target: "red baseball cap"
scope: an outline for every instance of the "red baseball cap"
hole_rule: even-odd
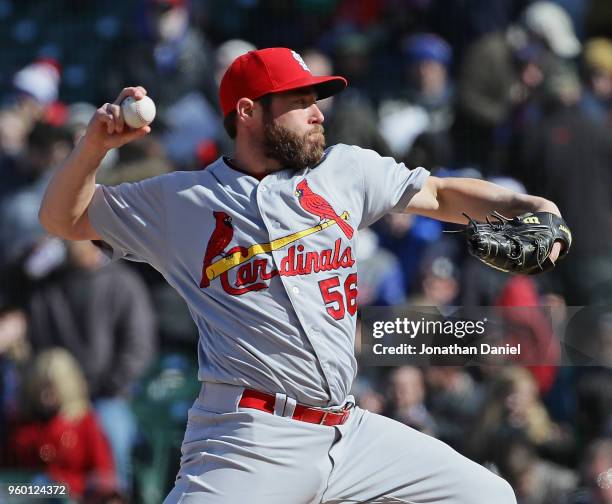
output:
[[[269,93],[276,93],[311,86],[316,89],[318,99],[326,98],[343,90],[347,85],[346,79],[339,76],[313,76],[299,53],[287,48],[268,48],[251,51],[236,58],[226,71],[221,81],[219,91],[222,110],[225,116],[235,109],[237,102],[244,97],[255,100]]]

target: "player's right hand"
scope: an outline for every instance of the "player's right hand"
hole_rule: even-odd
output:
[[[138,129],[131,129],[124,124],[120,106],[121,103],[126,97],[131,96],[138,100],[146,95],[146,90],[140,86],[124,88],[113,103],[106,103],[97,109],[89,123],[86,130],[84,141],[96,148],[107,150],[120,147],[127,143],[142,137],[149,133],[151,129],[149,125]]]

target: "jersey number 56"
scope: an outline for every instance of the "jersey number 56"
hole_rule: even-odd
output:
[[[344,297],[340,285],[340,280],[338,275],[318,282],[320,289],[327,311],[334,319],[339,320],[344,318],[346,311],[352,316],[357,312],[357,273],[350,273],[344,281]]]

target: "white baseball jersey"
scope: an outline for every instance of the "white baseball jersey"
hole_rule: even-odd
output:
[[[233,384],[273,393],[281,392],[312,406],[329,406],[341,404],[349,392],[356,370],[354,339],[357,304],[357,268],[355,252],[358,229],[368,226],[389,211],[402,211],[424,183],[429,173],[423,168],[412,169],[369,150],[341,144],[328,148],[320,164],[297,172],[289,168],[268,175],[261,180],[233,168],[222,157],[202,171],[171,173],[135,183],[112,187],[98,186],[88,211],[92,225],[113,251],[113,257],[144,261],[155,267],[186,301],[199,331],[199,380]]]

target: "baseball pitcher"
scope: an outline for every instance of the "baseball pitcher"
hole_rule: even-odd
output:
[[[189,411],[180,466],[174,487],[165,504],[276,504],[361,502],[461,504],[516,504],[510,484],[439,441],[392,420],[358,408],[349,393],[357,369],[353,351],[357,306],[357,268],[355,251],[361,230],[388,212],[410,212],[454,223],[476,223],[495,211],[512,218],[532,211],[560,216],[556,204],[538,197],[518,194],[481,180],[431,177],[425,168],[411,168],[358,146],[338,145],[325,148],[324,119],[316,101],[344,90],[347,80],[337,76],[313,76],[298,53],[284,47],[252,51],[236,59],[225,73],[219,89],[225,128],[236,144],[233,157],[222,157],[201,171],[176,172],[111,188],[94,184],[96,169],[107,151],[150,133],[149,125],[135,130],[125,127],[119,105],[126,96],[142,99],[147,91],[141,87],[124,88],[115,102],[101,106],[89,123],[86,134],[50,182],[40,212],[40,220],[48,231],[69,240],[99,240],[113,257],[150,262],[185,299],[199,331],[198,355],[201,392]],[[562,251],[563,239],[551,239],[541,260],[554,262]],[[490,248],[483,253],[494,256],[504,253]]]

